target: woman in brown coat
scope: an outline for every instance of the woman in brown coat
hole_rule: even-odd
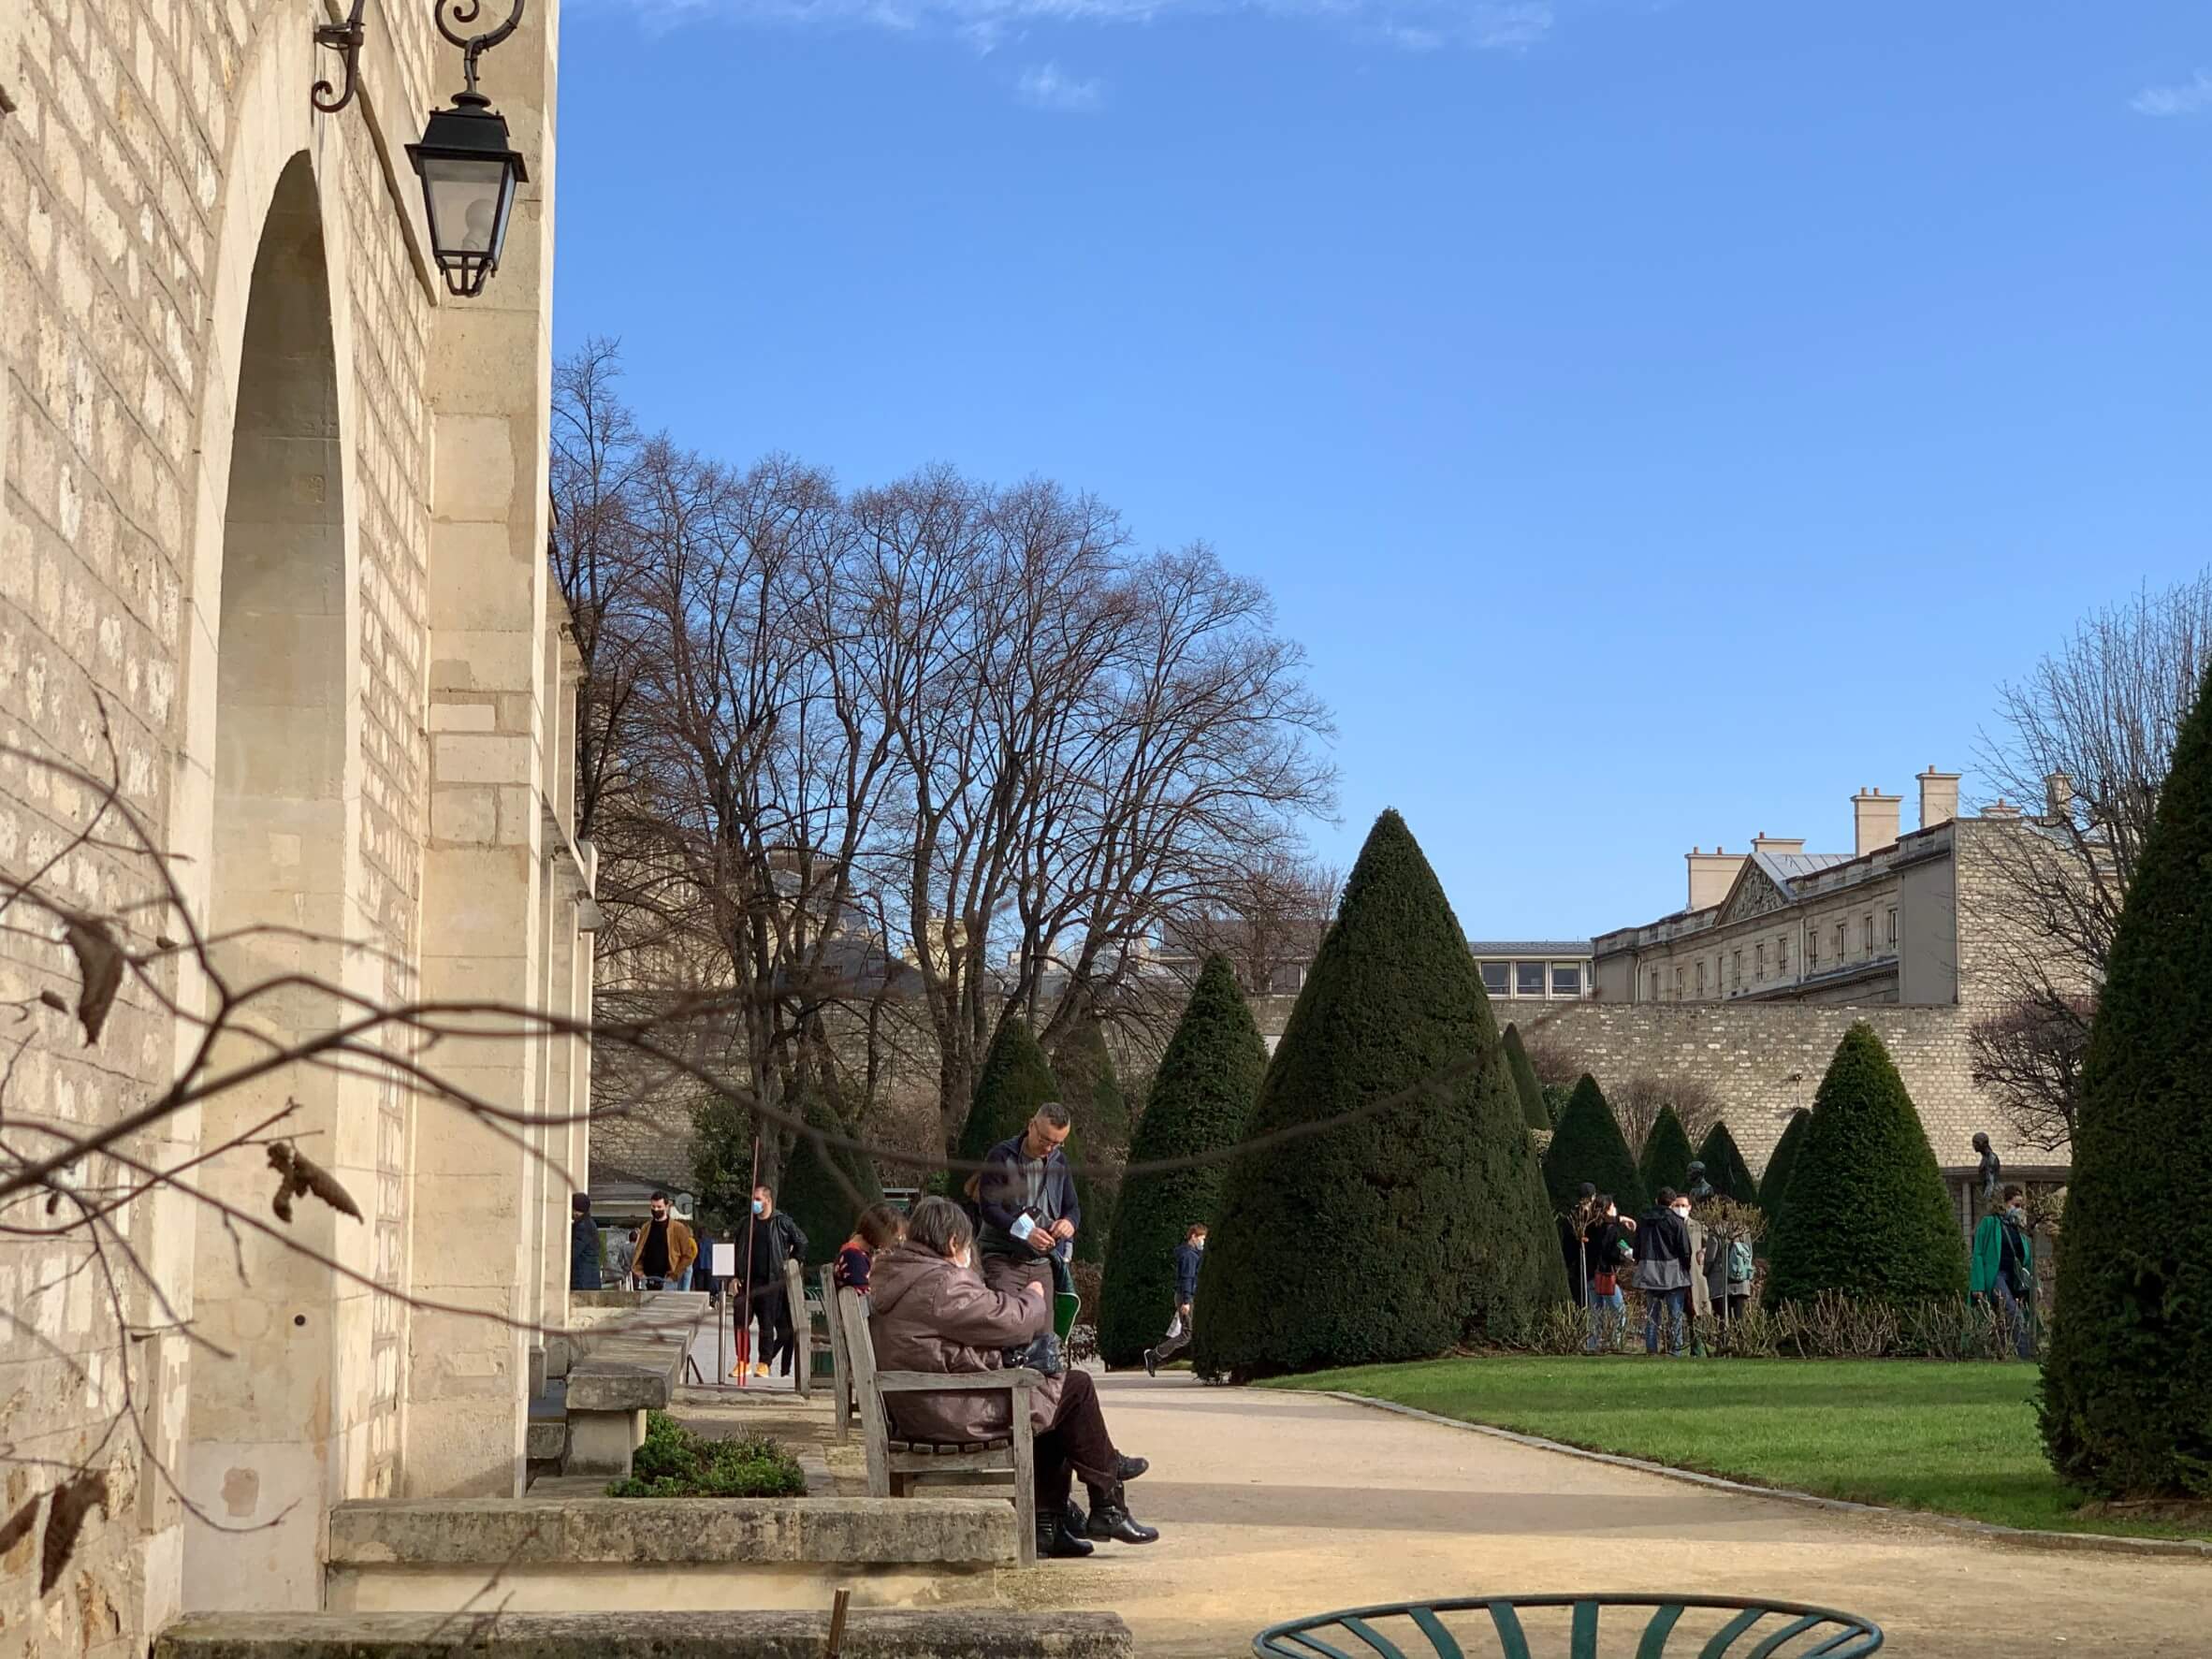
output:
[[[1034,1282],[1011,1294],[989,1288],[975,1271],[973,1226],[960,1207],[941,1199],[918,1200],[908,1221],[906,1241],[878,1256],[872,1267],[870,1328],[878,1367],[887,1370],[962,1374],[1000,1368],[1002,1350],[1025,1345],[1050,1327],[1052,1301]],[[1107,1431],[1091,1377],[1070,1369],[1041,1383],[1031,1394],[1040,1554],[1067,1557],[1092,1553],[1083,1535],[1136,1544],[1155,1541],[1158,1533],[1135,1521],[1125,1505],[1124,1483],[1144,1473],[1146,1462],[1118,1453]],[[1009,1433],[1006,1395],[949,1392],[898,1396],[886,1402],[895,1430],[909,1438],[943,1442],[984,1441]],[[1082,1520],[1070,1505],[1072,1478],[1079,1474],[1092,1495],[1093,1509]]]

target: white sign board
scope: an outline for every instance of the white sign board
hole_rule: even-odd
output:
[[[735,1277],[736,1248],[734,1243],[718,1243],[711,1244],[710,1274],[715,1277],[723,1278]]]

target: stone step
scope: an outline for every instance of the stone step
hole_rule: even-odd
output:
[[[153,1644],[153,1659],[455,1659],[455,1655],[483,1653],[489,1659],[819,1659],[827,1649],[828,1613],[731,1611],[709,1614],[342,1614],[208,1615],[171,1625]],[[1127,1659],[1135,1652],[1133,1636],[1121,1619],[1113,1613],[1016,1613],[984,1609],[859,1610],[850,1613],[841,1659]]]

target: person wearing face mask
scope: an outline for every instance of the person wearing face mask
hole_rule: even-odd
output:
[[[976,1271],[975,1229],[961,1207],[944,1199],[918,1200],[908,1218],[906,1239],[876,1256],[870,1271],[871,1331],[876,1361],[882,1370],[962,1375],[1000,1369],[1003,1349],[1023,1346],[1048,1328],[1052,1303],[1042,1283],[1025,1277],[1005,1290],[985,1283]],[[1157,1540],[1157,1530],[1137,1523],[1127,1507],[1126,1484],[1147,1471],[1146,1460],[1124,1456],[1113,1444],[1090,1375],[1073,1368],[1042,1378],[1030,1395],[1039,1555],[1070,1559],[1094,1553],[1088,1538],[1141,1545]],[[895,1434],[937,1445],[986,1442],[1009,1433],[1007,1394],[951,1391],[895,1394],[885,1400]],[[1089,1491],[1093,1506],[1084,1517],[1070,1503],[1072,1482],[1079,1477]]]
[[[773,1189],[764,1184],[753,1190],[749,1219],[739,1224],[737,1245],[739,1278],[732,1284],[731,1301],[740,1356],[744,1355],[750,1327],[758,1326],[760,1346],[753,1351],[750,1375],[764,1379],[780,1358],[783,1375],[790,1375],[795,1352],[795,1331],[783,1264],[791,1260],[804,1261],[808,1246],[808,1237],[793,1219],[776,1208]],[[730,1375],[739,1376],[747,1368],[742,1357]]]
[[[658,1191],[651,1196],[649,1220],[631,1236],[633,1251],[632,1269],[642,1290],[663,1290],[681,1283],[697,1255],[697,1243],[685,1222],[674,1215],[667,1193]]]
[[[2031,1317],[2034,1275],[2032,1240],[2027,1225],[2024,1190],[2009,1184],[2000,1191],[2000,1208],[1984,1216],[1974,1234],[1969,1291],[1975,1302],[1999,1308],[2015,1335],[2016,1352],[2021,1359],[2033,1358],[2035,1343]]]
[[[1665,1328],[1670,1317],[1673,1324],[1671,1353],[1682,1358],[1687,1346],[1690,1295],[1695,1259],[1687,1216],[1688,1200],[1668,1187],[1660,1189],[1655,1207],[1640,1220],[1636,1234],[1637,1286],[1647,1301],[1647,1354],[1658,1355]]]
[[[1196,1290],[1207,1238],[1207,1229],[1204,1223],[1195,1223],[1187,1230],[1186,1242],[1173,1252],[1176,1279],[1176,1310],[1164,1340],[1157,1346],[1144,1352],[1143,1361],[1148,1375],[1157,1375],[1158,1366],[1189,1346],[1194,1333],[1193,1315]]]

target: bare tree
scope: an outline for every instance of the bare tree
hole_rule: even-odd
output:
[[[1194,972],[1211,954],[1228,957],[1246,996],[1288,994],[1297,991],[1341,900],[1343,875],[1336,867],[1299,854],[1272,850],[1229,875],[1214,901],[1171,917],[1164,930],[1169,950]]]
[[[1986,1011],[1970,1036],[1976,1079],[1993,1087],[2015,1131],[2035,1145],[2057,1148],[2070,1138],[2082,1053],[2121,908],[2148,833],[2179,727],[2194,705],[2212,658],[2212,571],[2189,581],[2097,612],[2021,680],[2000,689],[1997,731],[1983,733],[1976,758],[1992,788],[2021,814],[1972,838],[1980,870],[1972,895],[1984,917],[1969,997]]]
[[[1702,1080],[1639,1073],[1630,1078],[1611,1099],[1629,1145],[1639,1154],[1663,1108],[1672,1105],[1695,1148],[1724,1113],[1718,1092]]]

